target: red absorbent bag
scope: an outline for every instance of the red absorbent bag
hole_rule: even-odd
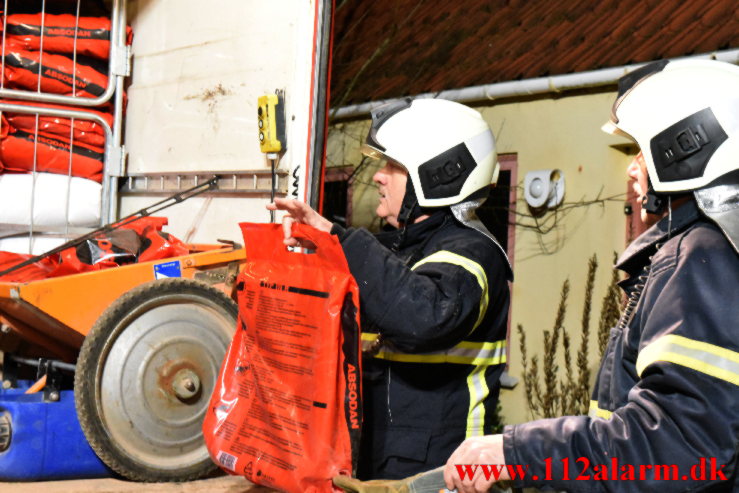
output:
[[[4,78],[6,82],[6,87],[31,91],[38,91],[71,96],[94,98],[103,95],[108,84],[107,72],[102,67],[83,64],[79,57],[75,63],[73,59],[66,56],[40,52],[26,50],[16,43],[6,42]]]
[[[101,234],[74,247],[66,249],[59,253],[58,265],[47,277],[55,277],[85,272],[97,271],[124,265],[185,255],[189,253],[188,247],[179,239],[162,231],[162,227],[168,223],[167,218],[161,217],[142,217],[133,222],[109,232]]]
[[[101,148],[105,147],[105,131],[102,125],[93,120],[78,118],[73,119],[44,115],[38,115],[38,130],[44,133],[56,135],[69,140],[71,134],[74,141]],[[33,134],[37,127],[37,115],[3,112],[3,116],[17,129]],[[0,100],[3,103],[48,108],[80,111],[78,107],[57,106],[40,103],[31,103],[19,100]],[[83,111],[95,114],[107,122],[109,126],[113,127],[113,114],[103,112],[84,107]]]
[[[289,252],[283,244],[282,225],[242,223],[247,263],[238,280],[237,289],[239,312],[237,329],[222,366],[203,425],[205,441],[213,460],[231,474],[242,475],[252,482],[290,493],[332,492],[332,476],[352,473],[358,451],[361,425],[361,383],[358,290],[336,237],[297,223],[293,229],[294,235],[316,244],[315,253]]]
[[[42,19],[42,14],[13,14],[7,16],[6,38],[20,44],[27,50],[34,50],[39,51],[41,47],[41,35],[43,34],[43,51],[72,55],[76,47],[77,54],[95,57],[101,59],[108,59],[110,47],[110,37],[111,23],[109,18],[101,17],[77,17],[70,14],[55,15],[51,14],[45,14]],[[132,38],[131,28],[127,27],[127,44],[131,44]]]
[[[189,248],[179,239],[162,231],[163,226],[167,225],[168,221],[166,217],[149,217],[140,218],[128,224],[90,239],[0,277],[0,281],[25,282],[101,270],[134,263],[170,258],[189,254]],[[0,272],[31,258],[33,256],[0,251]]]
[[[35,171],[67,175],[70,174],[70,163],[72,176],[89,179],[101,183],[104,164],[104,149],[81,142],[75,142],[71,145],[69,139],[56,135],[43,132],[24,131],[9,125],[3,116],[0,134],[0,172],[7,172],[26,173],[34,170],[34,156],[35,158]]]
[[[20,268],[10,273],[0,277],[0,281],[19,282],[27,282],[49,278],[49,273],[53,272],[57,265],[56,259],[48,257]],[[0,251],[0,273],[34,257],[32,255]]]

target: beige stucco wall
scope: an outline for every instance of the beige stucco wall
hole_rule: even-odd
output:
[[[524,394],[518,337],[515,328],[520,323],[527,332],[528,355],[543,353],[542,329],[552,329],[562,284],[569,277],[571,287],[565,326],[570,334],[573,346],[579,347],[587,261],[596,252],[600,265],[596,277],[591,318],[591,368],[595,375],[598,357],[595,341],[600,304],[611,276],[612,251],[622,252],[625,240],[623,202],[626,185],[625,169],[630,157],[610,146],[625,141],[601,132],[600,127],[608,117],[615,93],[606,93],[478,107],[496,135],[499,154],[516,154],[518,163],[518,183],[522,185],[525,173],[537,169],[557,168],[564,172],[566,185],[565,205],[558,212],[551,212],[539,220],[552,225],[552,214],[557,214],[557,226],[546,234],[518,226],[515,233],[514,270],[509,371],[520,383],[514,390],[504,390],[501,396],[505,423],[515,423],[529,420]],[[346,165],[359,162],[358,143],[366,134],[367,122],[334,125],[329,141],[328,166]],[[368,166],[358,173],[354,188],[354,225],[369,225],[376,202],[376,188],[367,186],[376,167]],[[566,209],[568,203],[588,201],[618,195],[615,201]],[[529,213],[520,189],[516,208],[519,213]],[[532,224],[532,218],[519,216],[517,221]]]
[[[551,330],[556,315],[562,283],[569,278],[571,287],[565,324],[575,347],[579,346],[587,264],[587,259],[596,252],[600,266],[596,274],[593,309],[591,316],[590,357],[593,376],[597,370],[598,354],[594,341],[600,305],[611,276],[612,251],[623,252],[625,237],[625,219],[622,196],[615,201],[574,208],[562,213],[557,227],[546,235],[520,227],[516,228],[514,263],[515,280],[513,284],[509,373],[521,381],[513,391],[503,391],[501,399],[505,421],[509,424],[529,420],[523,387],[521,359],[516,325],[522,324],[527,334],[528,355],[543,353],[542,329]],[[565,203],[569,203],[622,195],[627,190],[625,170],[629,157],[610,146],[623,140],[601,132],[600,127],[607,119],[615,94],[603,94],[549,99],[483,108],[482,113],[498,137],[499,153],[516,153],[518,158],[518,177],[521,184],[526,172],[546,168],[558,168],[564,172],[566,185]],[[526,213],[527,207],[520,191],[517,211]]]

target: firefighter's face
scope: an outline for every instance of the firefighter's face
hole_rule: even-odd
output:
[[[627,175],[634,180],[632,188],[640,203],[645,196],[648,190],[648,173],[645,160],[641,152],[638,153],[627,168]],[[641,219],[648,227],[654,224],[660,219],[660,215],[650,214],[643,207],[641,210]]]
[[[397,164],[391,161],[387,161],[385,165],[373,175],[373,181],[378,185],[379,203],[376,212],[378,216],[384,219],[389,224],[397,228],[399,226],[398,217],[405,192],[408,175],[404,168]]]

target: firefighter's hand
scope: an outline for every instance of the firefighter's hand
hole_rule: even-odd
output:
[[[409,487],[404,480],[381,480],[362,481],[344,475],[336,476],[332,480],[335,487],[339,488],[346,493],[409,493]]]
[[[333,225],[330,221],[323,217],[305,203],[297,200],[291,199],[275,198],[274,202],[266,206],[268,210],[282,210],[287,212],[282,221],[283,229],[285,238],[283,242],[288,246],[301,246],[311,248],[314,246],[305,244],[301,245],[300,241],[296,238],[292,236],[292,224],[295,222],[306,224],[322,231],[329,233]]]
[[[479,437],[474,437],[467,439],[452,453],[444,469],[444,479],[447,489],[451,490],[455,489],[460,493],[479,493],[488,492],[496,481],[511,479],[505,467],[505,460],[503,450],[503,435],[488,435]],[[502,465],[500,474],[497,479],[491,473],[487,479],[481,467],[474,467],[481,464],[490,465]],[[470,465],[471,469],[463,468],[464,473],[474,470],[474,475],[471,479],[466,473],[463,479],[456,465]]]

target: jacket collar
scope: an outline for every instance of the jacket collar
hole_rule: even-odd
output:
[[[663,243],[674,235],[699,219],[701,215],[694,201],[692,200],[672,211],[672,222],[667,215],[643,233],[630,244],[618,260],[615,267],[631,274],[639,270],[647,261],[649,256],[655,252],[658,244]]]
[[[442,225],[446,216],[450,214],[449,210],[447,208],[436,211],[427,218],[422,221],[414,223],[406,227],[406,236],[400,248],[402,249],[409,245],[413,245],[425,238],[429,232],[434,231]],[[375,235],[380,243],[389,248],[393,245],[402,231],[398,229],[393,229],[389,231],[383,231]]]

